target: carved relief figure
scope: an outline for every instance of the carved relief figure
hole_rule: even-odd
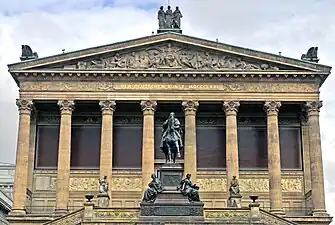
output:
[[[190,69],[214,69],[219,70],[223,69],[242,70],[277,70],[280,68],[264,63],[260,64],[250,63],[238,57],[232,55],[220,54],[189,49],[187,47],[183,48],[177,46],[173,46],[170,42],[166,44],[168,45],[149,48],[135,52],[127,53],[117,53],[111,57],[102,58],[95,60],[78,62],[76,65],[76,69],[152,69],[167,68]]]
[[[172,112],[171,112],[169,117],[163,124],[163,129],[160,147],[165,155],[166,161],[167,162],[171,162],[175,163],[176,156],[177,157],[181,157],[180,151],[183,147],[182,138],[182,132],[181,125],[178,119],[174,117],[176,115]]]
[[[157,178],[155,174],[153,174],[151,175],[152,181],[148,184],[149,188],[144,192],[143,201],[146,202],[154,203],[156,199],[158,193],[162,193],[163,191],[162,185],[161,181]]]
[[[184,196],[188,196],[189,201],[192,202],[196,202],[200,201],[199,192],[198,193],[199,188],[197,185],[193,184],[192,183],[191,178],[191,174],[187,174],[185,178],[181,181],[179,186],[177,188]]]

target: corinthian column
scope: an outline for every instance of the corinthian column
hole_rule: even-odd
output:
[[[225,110],[226,118],[226,158],[227,190],[228,190],[230,185],[230,181],[234,175],[238,180],[239,174],[239,170],[238,147],[238,141],[237,126],[237,122],[236,115],[237,117],[238,108],[240,105],[240,103],[235,101],[231,101],[227,102],[223,102],[223,109]]]
[[[14,189],[14,197],[12,214],[25,214],[25,205],[27,184],[28,170],[29,145],[30,135],[30,118],[33,105],[32,101],[28,100],[21,99],[17,99],[16,104],[19,110],[19,118],[18,137],[17,141],[16,164],[15,172]]]
[[[281,103],[279,102],[272,101],[265,103],[264,108],[267,114],[267,134],[268,156],[269,183],[270,199],[270,211],[276,214],[284,214],[282,207],[282,197],[281,176],[281,172],[280,149],[279,135],[278,118],[278,113]]]
[[[196,135],[196,112],[199,105],[198,101],[183,101],[182,104],[183,109],[185,113],[185,134],[184,155],[184,175],[188,174],[188,173],[192,175],[192,179],[195,183],[197,179],[197,168]]]
[[[156,109],[157,103],[156,101],[146,100],[148,101],[141,101],[141,103],[140,103],[143,113],[143,130],[142,153],[142,191],[146,190],[151,179],[151,174],[154,173],[154,113]]]
[[[70,166],[71,148],[71,124],[72,112],[74,109],[74,102],[67,100],[57,101],[60,108],[61,117],[60,126],[58,158],[57,183],[56,196],[56,211],[61,213],[63,212],[67,212],[68,208],[69,192]]]
[[[98,102],[101,108],[102,114],[101,142],[100,155],[100,178],[107,176],[107,180],[110,186],[112,183],[112,173],[113,151],[113,112],[114,114],[116,104],[115,101],[107,100],[106,100]],[[109,188],[109,193],[110,199],[111,201],[111,188]]]
[[[313,215],[318,216],[328,216],[327,212],[326,214],[325,201],[324,183],[323,170],[322,154],[321,145],[320,130],[319,121],[319,112],[322,105],[322,101],[314,101],[306,103],[306,107],[308,114],[308,118],[309,140],[310,138],[309,145],[310,165],[311,181],[312,193],[313,211]]]

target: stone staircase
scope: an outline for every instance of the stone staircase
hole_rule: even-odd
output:
[[[49,222],[45,223],[45,225],[76,225],[87,224],[94,225],[107,224],[112,225],[116,224],[151,225],[156,224],[163,225],[192,224],[197,224],[208,225],[212,224],[243,225],[297,225],[298,224],[272,214],[266,211],[255,208],[238,208],[216,209],[207,209],[204,213],[204,221],[198,221],[184,220],[181,223],[179,218],[172,216],[165,221],[149,221],[151,222],[140,221],[140,212],[139,208],[95,208],[93,203],[85,203],[85,208],[75,211]]]

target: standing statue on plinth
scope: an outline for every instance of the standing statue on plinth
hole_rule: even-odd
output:
[[[179,121],[175,116],[175,113],[171,112],[168,119],[163,123],[163,129],[160,147],[163,152],[165,155],[166,163],[171,162],[175,163],[176,156],[177,157],[181,157],[181,156],[180,152],[183,147],[182,138],[182,130],[181,125]]]
[[[199,188],[196,184],[192,184],[191,178],[191,174],[187,174],[185,178],[181,181],[179,186],[177,188],[184,196],[188,196],[188,200],[191,202],[198,202],[200,201],[199,192]]]
[[[144,202],[153,203],[155,202],[156,198],[158,193],[162,193],[163,191],[162,185],[161,181],[157,178],[155,174],[153,174],[151,175],[152,181],[148,184],[149,188],[144,192],[143,200]]]
[[[165,13],[165,28],[169,29],[172,28],[173,22],[173,13],[171,9],[171,5],[170,7],[169,5]]]
[[[163,9],[163,6],[161,6],[159,12],[158,10],[158,15],[159,29],[164,29],[165,27],[165,13]]]
[[[173,28],[180,29],[181,27],[181,18],[183,17],[180,10],[179,11],[179,7],[177,6],[175,11],[173,13]]]
[[[108,196],[108,192],[109,188],[108,185],[107,176],[104,176],[103,178],[99,180],[99,186],[100,184],[99,189],[99,193],[102,194],[107,194]]]
[[[232,207],[240,207],[240,200],[242,197],[240,193],[240,191],[238,179],[236,179],[236,176],[233,176],[233,178],[230,183],[229,192],[230,193],[229,200],[229,206]]]

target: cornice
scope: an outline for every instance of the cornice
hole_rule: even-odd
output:
[[[43,66],[50,64],[60,63],[77,59],[99,55],[115,51],[123,50],[167,41],[175,41],[177,42],[191,45],[223,52],[242,56],[284,65],[292,66],[300,69],[304,69],[310,71],[321,71],[330,73],[331,67],[323,65],[290,58],[268,53],[230,45],[212,41],[189,36],[172,33],[163,33],[165,34],[154,35],[136,39],[92,48],[51,56],[43,58],[16,63],[8,65],[10,72],[16,69],[26,69]]]
[[[321,85],[329,74],[325,72],[287,71],[207,71],[209,70],[199,71],[168,70],[162,71],[153,70],[127,71],[123,70],[95,71],[91,71],[85,70],[81,71],[75,70],[29,70],[27,71],[13,71],[12,75],[18,84],[27,81],[96,81],[125,81],[129,82],[144,81],[163,81],[182,82],[186,81],[199,82],[225,82],[234,81],[241,82],[246,81],[269,82],[312,82]]]

